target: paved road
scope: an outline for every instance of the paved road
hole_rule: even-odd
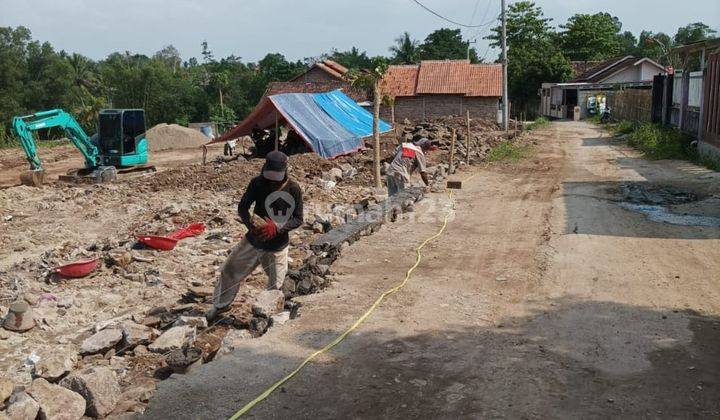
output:
[[[436,194],[421,203],[414,214],[353,245],[336,265],[340,280],[325,292],[304,298],[303,316],[188,376],[174,377],[162,383],[146,414],[148,418],[225,419],[298,364],[304,357],[346,329],[381,291],[400,281],[413,260],[412,248],[439,228],[441,217],[455,202],[454,216],[443,236],[426,249],[424,260],[407,288],[384,303],[363,327],[330,353],[323,356],[253,410],[249,418],[606,418],[611,417],[676,418],[680,417],[719,418],[720,409],[720,229],[716,227],[679,226],[650,221],[646,215],[623,208],[627,191],[656,191],[658,185],[698,193],[701,201],[670,207],[675,212],[720,217],[720,206],[712,196],[720,191],[720,176],[682,162],[647,162],[628,149],[609,141],[598,128],[584,123],[554,123],[542,137],[535,156],[519,164],[496,166],[481,170],[452,199]]]

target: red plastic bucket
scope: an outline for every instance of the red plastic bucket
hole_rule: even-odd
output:
[[[99,259],[97,258],[92,258],[78,261],[54,268],[52,272],[58,274],[61,276],[71,278],[81,278],[86,276],[93,272],[98,267]]]
[[[149,235],[144,235],[137,238],[139,242],[140,242],[151,248],[162,250],[172,250],[177,244],[178,240],[169,237]]]

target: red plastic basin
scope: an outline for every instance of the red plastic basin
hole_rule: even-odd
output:
[[[54,268],[53,272],[64,277],[73,278],[81,278],[86,276],[93,272],[98,267],[99,259],[97,258],[92,258],[78,261]]]
[[[138,241],[154,249],[165,250],[172,250],[177,244],[178,240],[168,237],[163,236],[147,235],[137,237]]]

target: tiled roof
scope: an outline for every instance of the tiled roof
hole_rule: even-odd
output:
[[[392,94],[392,96],[414,96],[417,83],[418,73],[418,65],[395,65],[389,67],[381,83],[381,91]]]
[[[502,66],[493,64],[472,64],[466,60],[447,60],[445,61],[423,61],[418,65],[390,66],[381,85],[381,90],[385,93],[394,96],[414,96],[420,94],[459,94],[469,96],[475,96],[498,97],[502,95]]]
[[[347,68],[336,62],[332,60],[326,59],[324,61],[323,59],[323,64],[331,68],[337,72],[343,74],[343,75],[348,72],[348,68]]]
[[[348,71],[348,69],[340,64],[332,60],[327,59],[325,60],[316,62],[304,73],[297,76],[289,81],[293,81],[302,79],[303,75],[309,71],[314,68],[318,68],[338,79],[343,80],[345,75]]]

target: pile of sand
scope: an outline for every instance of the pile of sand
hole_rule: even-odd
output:
[[[210,140],[197,130],[192,129],[175,124],[169,124],[161,123],[149,129],[146,134],[150,151],[158,151],[172,149],[178,149],[198,147]]]

